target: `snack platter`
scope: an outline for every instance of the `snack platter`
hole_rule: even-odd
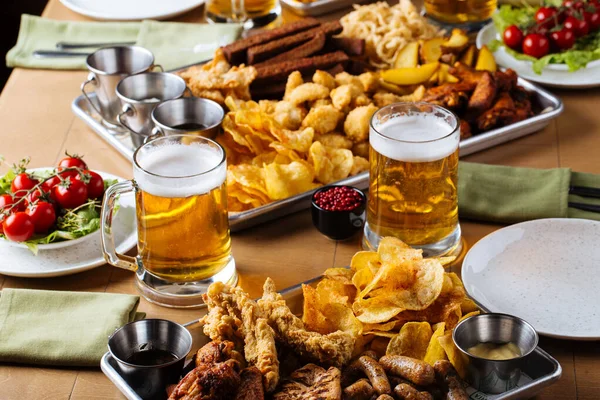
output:
[[[283,5],[291,10],[296,14],[303,16],[316,16],[332,12],[344,8],[348,8],[351,4],[358,3],[356,4],[364,3],[366,0],[360,0],[350,3],[345,0],[316,0],[308,3],[295,0],[282,0]]]
[[[563,112],[563,103],[559,98],[538,86],[519,77],[518,84],[533,94],[534,98],[542,112],[527,119],[516,123],[482,133],[460,141],[460,155],[464,156],[478,152],[533,133],[544,128],[553,119]],[[317,188],[279,201],[274,202],[242,212],[230,213],[229,219],[231,231],[238,231],[308,208],[310,204],[312,194]],[[72,111],[100,136],[127,158],[132,159],[134,148],[128,132],[112,129],[101,123],[99,118],[90,107],[84,96],[80,95],[72,102]],[[364,172],[335,182],[335,184],[355,186],[360,189],[368,189],[368,173]],[[95,95],[91,93],[90,98],[95,101]]]
[[[501,394],[493,395],[486,394],[469,387],[466,391],[471,399],[484,400],[494,400],[525,399],[534,397],[544,388],[555,382],[560,378],[562,370],[558,361],[538,346],[528,359],[526,364],[522,368],[522,374],[517,387]],[[103,372],[128,400],[143,400],[123,378],[120,373],[116,362],[110,353],[106,353],[101,360],[101,368]],[[302,285],[316,285],[323,277],[317,277],[288,288],[280,292],[290,308],[297,315],[302,313],[304,299]],[[183,325],[191,332],[194,341],[191,354],[211,340],[203,334],[201,324],[197,319]],[[189,362],[184,370],[184,375],[193,367],[193,362]]]

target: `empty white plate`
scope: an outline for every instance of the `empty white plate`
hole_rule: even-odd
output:
[[[531,62],[516,59],[511,55],[501,46],[498,50],[494,52],[494,56],[498,64],[503,67],[512,69],[522,78],[548,86],[562,88],[588,88],[600,86],[600,60],[596,60],[588,63],[586,67],[570,73],[567,66],[562,64],[551,64],[544,68],[541,74],[537,74],[533,71]],[[501,39],[492,22],[479,31],[476,42],[478,48],[490,42],[495,39]]]
[[[539,334],[559,338],[583,340],[600,340],[600,222],[580,219],[542,219],[517,224],[498,230],[483,238],[470,249],[465,258],[462,269],[462,277],[466,290],[474,300],[489,311],[515,315],[531,323]]]
[[[0,247],[0,274],[11,276],[41,278],[61,276],[85,271],[105,264],[101,244],[101,236],[99,231],[89,235],[89,239],[65,247],[40,250],[36,256],[26,247],[11,246],[6,243]],[[126,194],[119,197],[120,208],[113,218],[113,230],[118,253],[125,253],[134,247],[137,242],[137,230],[136,221],[135,198],[133,194]],[[97,171],[105,179],[116,179],[120,181],[125,179],[106,173]]]
[[[129,21],[148,19],[164,19],[176,16],[184,13],[203,4],[205,0],[101,0],[60,0],[63,5],[75,12],[95,19],[104,20]]]

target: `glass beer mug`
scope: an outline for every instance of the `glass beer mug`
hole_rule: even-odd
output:
[[[243,22],[246,29],[255,28],[265,26],[277,20],[281,13],[281,8],[278,0],[207,0],[206,9],[206,17],[209,21],[218,23],[231,22]]]
[[[101,220],[102,246],[105,259],[112,265],[126,269],[136,271],[137,283],[142,295],[151,302],[172,307],[194,307],[202,304],[201,296],[212,282],[219,281],[231,284],[237,284],[237,275],[234,260],[231,254],[231,244],[227,208],[225,151],[218,143],[198,135],[173,135],[158,138],[150,141],[138,148],[133,157],[133,180],[121,182],[110,187],[105,194]],[[111,226],[118,195],[135,191],[138,240],[138,257],[132,257],[116,253]]]
[[[492,14],[496,11],[497,5],[497,0],[425,0],[424,3],[425,10],[428,16],[442,23],[452,25],[461,25],[466,28],[470,28],[480,26],[491,18]]]

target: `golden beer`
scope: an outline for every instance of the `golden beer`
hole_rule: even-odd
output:
[[[427,15],[435,19],[444,23],[454,24],[469,23],[477,23],[489,20],[497,7],[497,0],[425,0],[424,4]]]
[[[367,223],[365,227],[365,247],[376,248],[380,238],[386,236],[396,237],[410,245],[422,248],[429,255],[443,254],[455,247],[460,239],[458,220],[457,186],[459,129],[457,120],[452,113],[434,105],[398,103],[379,110],[373,117],[370,135],[370,179],[367,209]]]
[[[218,273],[228,263],[231,245],[226,205],[227,200],[225,182],[221,185],[207,193],[185,197],[161,197],[139,190],[136,194],[136,206],[138,233],[138,254],[147,271],[163,279],[174,281],[196,281],[208,278]]]
[[[207,18],[214,22],[237,22],[250,21],[255,23],[251,27],[268,25],[279,16],[280,12],[279,0],[207,0],[206,9],[206,14]]]
[[[177,144],[153,147],[139,158],[140,169],[134,169],[134,178],[138,187],[136,191],[136,210],[138,230],[138,256],[146,271],[161,279],[174,282],[185,282],[200,281],[215,275],[223,269],[230,260],[230,238],[227,212],[226,177],[226,167],[222,150],[215,142],[197,143],[198,137],[186,136]]]

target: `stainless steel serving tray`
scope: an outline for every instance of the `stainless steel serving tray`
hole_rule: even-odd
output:
[[[471,387],[466,388],[470,399],[479,400],[507,400],[528,399],[534,397],[544,388],[556,382],[561,377],[562,369],[558,361],[538,346],[526,359],[525,365],[521,368],[523,373],[517,387],[499,395],[489,395],[478,391]],[[110,353],[106,353],[101,360],[101,368],[103,372],[115,385],[128,400],[143,400],[120,374],[119,366]],[[322,277],[318,277],[286,289],[281,292],[291,310],[298,315],[302,313],[303,307],[303,297],[302,284],[316,284]],[[191,356],[199,348],[211,340],[202,333],[201,325],[197,320],[184,325],[190,330],[194,341]],[[193,366],[188,364],[184,371],[188,372]]]
[[[346,0],[316,0],[309,3],[306,3],[295,0],[281,0],[282,4],[296,14],[302,16],[317,16],[329,13],[345,8],[351,8],[353,4],[358,4],[366,2],[368,0],[356,0],[352,1]]]
[[[543,112],[523,121],[477,135],[460,142],[460,155],[464,156],[487,149],[532,133],[542,129],[546,126],[563,111],[563,103],[559,98],[538,86],[519,78],[519,84],[532,93],[538,106]],[[295,196],[246,211],[234,213],[230,213],[229,218],[231,231],[237,231],[305,209],[309,207],[314,190],[301,193]],[[102,124],[100,119],[91,108],[82,94],[72,102],[72,111],[98,134],[127,158],[131,161],[134,150],[129,134],[123,130],[117,130],[109,128]],[[355,176],[340,180],[336,184],[348,185],[363,189],[368,189],[368,172],[364,172]],[[90,94],[91,101],[96,101],[95,95]]]

